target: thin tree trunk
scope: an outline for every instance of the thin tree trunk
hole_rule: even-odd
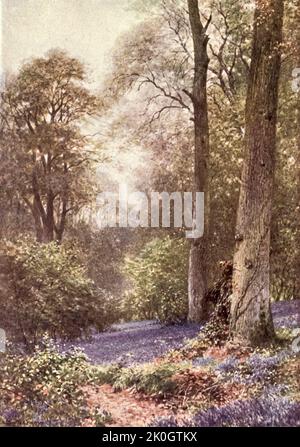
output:
[[[207,288],[207,246],[209,205],[208,200],[208,180],[209,158],[209,131],[208,116],[207,93],[207,73],[209,61],[207,50],[208,38],[206,34],[207,28],[210,22],[210,18],[205,27],[201,23],[198,0],[188,0],[189,15],[192,33],[194,49],[194,77],[192,98],[194,110],[194,128],[195,136],[194,149],[195,153],[194,180],[194,189],[198,192],[204,192],[205,196],[205,204],[204,208],[205,216],[205,226],[203,238],[193,239],[190,251],[188,285],[189,307],[188,320],[194,322],[198,322],[206,319],[206,310],[205,295]]]
[[[65,227],[68,209],[67,211],[67,199],[63,199],[63,202],[61,214],[60,221],[58,226],[55,226],[56,240],[59,244],[61,244],[63,236],[64,230],[65,232]]]
[[[51,190],[49,190],[48,193],[47,202],[46,215],[46,219],[44,227],[44,232],[45,242],[52,242],[54,239],[54,199],[53,194]]]
[[[54,240],[54,221],[53,196],[51,192],[48,193],[46,210],[45,212],[44,206],[41,199],[38,181],[37,176],[35,172],[33,172],[32,179],[32,189],[34,198],[33,207],[33,215],[35,223],[37,239],[40,242],[48,243]]]
[[[43,227],[38,207],[37,206],[35,198],[34,201],[32,208],[32,212],[35,224],[36,236],[36,238],[38,242],[42,242],[43,240]]]
[[[295,293],[296,297],[300,299],[300,91],[294,93],[299,96],[297,96],[296,109],[296,122],[297,136],[296,134],[297,142],[297,156],[296,160],[297,166],[296,178],[297,196],[297,213],[296,217],[297,221],[296,238],[296,248],[295,246],[296,254],[296,272]],[[300,69],[300,0],[298,0],[296,4],[297,7],[295,17],[296,34],[295,35],[296,65],[294,68]]]
[[[284,6],[283,0],[257,0],[254,21],[254,31],[250,75],[247,95],[246,110],[245,152],[237,220],[236,237],[237,244],[234,257],[233,290],[231,312],[231,332],[234,337],[245,341],[251,344],[258,344],[274,337],[274,330],[270,304],[269,276],[270,234],[272,195],[274,180],[279,74],[280,76],[282,30]]]
[[[298,151],[296,160],[297,164],[297,174],[296,172],[297,177],[296,181],[297,191],[297,213],[296,217],[297,221],[296,238],[296,257],[297,255],[296,262],[296,273],[295,294],[296,298],[300,299],[300,93],[298,93],[299,97],[297,103],[297,127],[298,131],[297,140],[297,151]],[[299,61],[299,68],[300,66],[300,59]]]

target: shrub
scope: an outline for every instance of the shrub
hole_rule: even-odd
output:
[[[146,245],[138,257],[134,259],[126,259],[125,264],[124,271],[132,287],[127,293],[124,299],[123,304],[124,313],[125,317],[135,319],[158,319],[162,322],[169,323],[175,323],[186,319],[187,313],[187,289],[188,249],[186,241],[182,239],[173,239],[169,237],[163,239],[155,239]]]
[[[5,249],[7,262],[6,263],[9,282],[8,292],[0,295],[1,314],[0,319],[0,326],[16,339],[25,342],[26,346],[31,349],[41,338],[46,331],[52,338],[59,337],[67,339],[76,338],[88,333],[91,328],[103,329],[106,321],[104,310],[104,296],[87,276],[84,269],[78,260],[78,254],[75,249],[59,245],[54,242],[49,244],[41,244],[25,239],[13,244],[6,245]]]
[[[86,420],[90,420],[94,417],[89,410],[82,386],[88,382],[88,370],[89,366],[84,355],[78,351],[65,354],[58,353],[53,346],[48,345],[45,350],[36,350],[32,356],[15,356],[4,353],[0,358],[0,379],[1,385],[0,408],[0,420],[5,426],[80,426]]]
[[[184,365],[177,365],[173,363],[157,363],[140,366],[132,367],[123,367],[120,365],[112,365],[101,367],[94,367],[92,375],[92,381],[98,385],[109,384],[117,391],[131,388],[138,392],[158,397],[162,397],[174,393],[176,390],[177,386],[175,374],[179,373],[185,370],[188,366]]]
[[[150,365],[141,370],[141,373],[138,378],[135,385],[137,391],[152,395],[160,396],[164,396],[171,393],[175,392],[177,385],[173,375],[181,370],[180,366],[172,364],[165,364],[163,363],[159,365]]]

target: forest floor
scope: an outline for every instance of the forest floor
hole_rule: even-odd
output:
[[[253,425],[300,425],[300,386],[299,382],[300,368],[299,358],[286,346],[283,350],[251,352],[242,353],[225,348],[212,348],[192,360],[188,369],[180,372],[180,361],[175,358],[171,362],[178,362],[179,372],[174,375],[178,392],[163,397],[137,391],[136,386],[126,386],[117,390],[115,385],[107,383],[97,386],[87,386],[86,391],[90,408],[102,408],[110,418],[104,425],[113,427],[136,426],[182,426],[193,423],[198,426],[223,424],[224,420],[230,425],[238,424],[247,425],[250,421],[242,419],[250,416]],[[106,365],[121,362],[125,372],[125,382],[127,373],[134,374],[135,368],[148,368],[159,367],[161,360],[170,352],[178,352],[187,340],[195,338],[201,327],[194,325],[186,325],[165,327],[153,322],[147,321],[114,326],[113,331],[96,335],[88,342],[82,342],[76,345],[85,351],[93,365]],[[274,303],[273,308],[273,315],[276,328],[289,330],[300,327],[300,301]],[[198,409],[205,409],[205,413],[194,413]]]
[[[194,324],[164,326],[155,321],[143,321],[139,322],[114,325],[108,332],[96,334],[87,341],[82,340],[77,343],[67,343],[63,345],[64,349],[68,350],[73,347],[82,349],[89,359],[92,364],[100,364],[121,363],[125,365],[140,364],[150,362],[172,349],[176,349],[182,346],[184,341],[195,337],[201,329],[201,326]]]
[[[45,346],[30,355],[22,355],[11,353],[0,356],[1,368],[0,426],[42,426],[157,427],[279,426],[300,427],[300,314],[300,300],[296,301],[275,303],[272,307],[277,336],[272,342],[258,348],[227,340],[227,328],[221,326],[223,333],[192,324],[164,326],[152,321],[136,322],[116,325],[106,332],[94,334],[90,339],[66,344],[56,343],[49,340]]]
[[[68,350],[73,347],[82,349],[88,357],[91,363],[96,364],[100,364],[121,363],[127,365],[140,364],[150,362],[171,350],[180,348],[186,341],[195,337],[201,330],[201,326],[195,324],[191,324],[167,326],[162,325],[154,321],[139,321],[141,322],[127,323],[115,325],[107,332],[96,334],[87,341],[82,341],[75,343],[68,343],[64,345],[64,349]],[[295,301],[285,301],[272,304],[272,310],[275,327],[300,328],[300,300]]]

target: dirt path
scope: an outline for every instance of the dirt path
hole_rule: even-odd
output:
[[[88,401],[90,406],[94,408],[103,408],[111,414],[112,418],[112,422],[105,425],[108,427],[128,427],[132,426],[137,427],[144,427],[149,425],[149,424],[154,418],[162,416],[170,416],[174,415],[171,409],[167,408],[164,404],[160,404],[156,402],[140,397],[127,390],[119,392],[114,392],[113,388],[109,385],[104,385],[96,389],[89,387],[87,390],[89,396]],[[185,416],[187,415],[182,411],[177,413],[177,417],[181,414]]]

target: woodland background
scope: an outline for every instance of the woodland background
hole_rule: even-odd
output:
[[[215,345],[220,349],[233,341],[239,343],[233,353],[240,359],[244,352],[272,343],[272,357],[281,358],[277,351],[280,335],[274,331],[270,304],[280,301],[294,301],[293,314],[298,328],[297,301],[300,297],[300,101],[292,71],[300,66],[299,1],[266,0],[248,1],[229,0],[215,1],[152,0],[127,2],[135,12],[138,22],[117,40],[105,80],[101,85],[90,84],[86,65],[63,49],[55,48],[44,55],[26,60],[17,73],[6,73],[1,88],[0,190],[1,278],[0,302],[1,306],[0,325],[6,332],[12,350],[1,358],[3,364],[2,383],[8,394],[3,400],[4,414],[20,398],[25,405],[23,413],[11,416],[12,424],[32,424],[37,404],[49,405],[45,425],[77,424],[92,418],[82,401],[82,381],[86,385],[86,365],[81,357],[64,357],[45,342],[45,336],[57,342],[73,342],[109,329],[114,323],[155,319],[164,324],[209,323],[194,347],[174,354],[175,362],[200,356]],[[158,229],[96,228],[96,197],[100,192],[117,190],[119,183],[127,183],[133,191],[205,191],[205,238],[190,242],[185,239],[184,228]],[[164,363],[156,385],[155,363],[146,371],[93,370],[93,379],[121,390],[136,386],[137,392],[168,395],[173,385],[163,380],[179,373],[181,385],[202,382],[201,373],[187,379],[184,372]],[[43,380],[43,368],[55,369],[53,364],[62,368],[63,379],[55,378],[66,386],[70,373],[70,389],[59,389]],[[29,368],[24,352],[31,354],[32,383],[18,383],[17,391],[8,379]],[[293,371],[293,386],[297,388],[297,363],[293,356],[285,360]],[[56,409],[57,393],[69,399],[61,413]],[[220,406],[228,397],[210,396],[207,401]],[[96,419],[100,424],[110,419],[101,409]],[[33,407],[28,402],[33,396],[32,382],[39,393]],[[76,370],[83,372],[85,379],[73,378]],[[44,403],[48,392],[53,401]],[[245,391],[235,389],[237,398]],[[78,403],[73,397],[78,392]]]

